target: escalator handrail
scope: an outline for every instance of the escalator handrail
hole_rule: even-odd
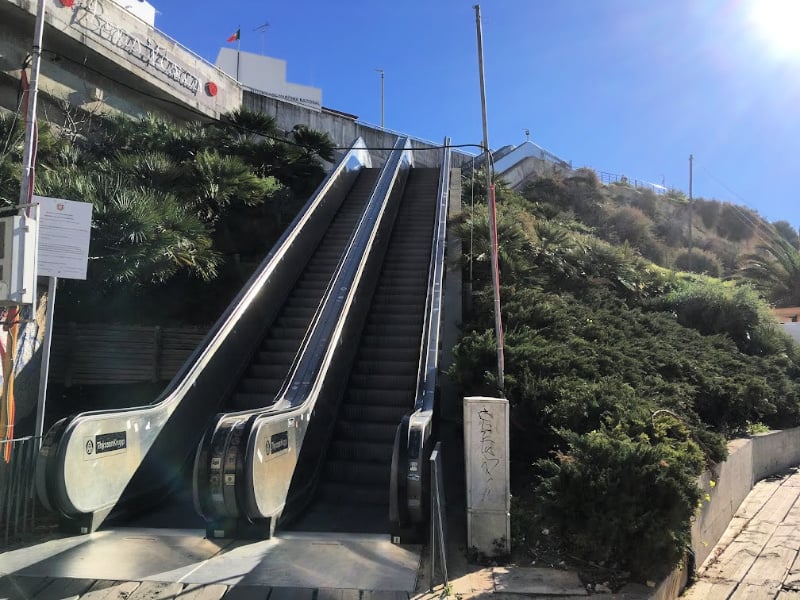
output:
[[[446,240],[449,201],[451,157],[450,139],[445,137],[440,169],[433,242],[433,248],[431,254],[423,330],[420,347],[420,355],[417,377],[417,386],[414,407],[414,411],[429,411],[433,409],[437,376],[439,354],[443,289],[444,282]]]
[[[62,486],[56,485],[54,481],[61,481],[64,477],[67,448],[71,437],[82,423],[112,418],[129,418],[140,415],[150,415],[157,411],[170,413],[193,388],[198,377],[224,345],[260,292],[268,287],[271,277],[297,238],[301,236],[305,227],[323,204],[328,193],[345,173],[371,166],[371,159],[363,140],[359,137],[320,184],[246,283],[156,400],[151,404],[120,409],[108,409],[83,412],[70,417],[68,424],[61,423],[49,438],[49,445],[43,446],[37,471],[37,487],[41,495],[47,495],[53,508],[63,512],[79,510],[72,506]]]
[[[402,162],[412,160],[409,138],[399,138],[387,160],[368,205],[324,295],[318,311],[297,354],[285,384],[279,395],[273,413],[289,410],[308,401],[312,393],[312,388],[323,365],[324,359],[338,331],[344,305],[353,281],[361,267],[364,253],[375,233],[377,221],[385,210]]]
[[[319,375],[329,362],[331,352],[340,339],[343,308],[356,281],[365,256],[369,253],[373,240],[394,188],[394,184],[403,165],[414,164],[408,138],[400,138],[396,142],[380,174],[367,204],[327,287],[275,402],[269,406],[218,415],[216,429],[225,435],[225,422],[249,417],[243,436],[249,440],[238,448],[246,454],[242,460],[252,461],[251,448],[259,448],[253,441],[260,427],[286,418],[291,413],[310,412],[315,404]],[[207,522],[222,518],[236,518],[242,514],[220,514],[220,510],[225,510],[219,502],[207,502],[198,496],[194,500]],[[221,447],[226,442],[216,438],[217,432],[209,429],[201,445],[206,448]],[[202,471],[210,466],[197,462],[195,469],[195,493],[199,490],[201,481],[210,476]],[[247,479],[236,477],[235,495],[238,499],[248,494],[245,486],[253,485]],[[203,454],[198,450],[197,459],[203,462]],[[246,515],[255,519],[259,515]]]

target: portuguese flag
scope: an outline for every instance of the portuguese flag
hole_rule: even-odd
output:
[[[240,29],[236,29],[238,30],[228,38],[227,41],[229,43],[240,40]]]

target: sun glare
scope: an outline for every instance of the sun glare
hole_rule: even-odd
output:
[[[750,19],[756,34],[765,39],[771,50],[781,58],[800,57],[800,0],[752,0],[750,10]]]

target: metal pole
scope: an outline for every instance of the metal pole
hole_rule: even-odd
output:
[[[35,433],[37,448],[41,446],[44,426],[44,420],[51,348],[54,317],[54,311],[57,282],[57,277],[50,277],[48,280],[48,288],[45,321],[45,326],[44,337],[42,347],[42,354],[35,428]]]
[[[20,215],[25,215],[25,207],[30,204],[32,192],[32,177],[36,160],[35,143],[35,133],[39,75],[41,62],[41,49],[44,25],[46,0],[37,0],[37,13],[32,51],[31,74],[28,93],[28,101],[24,142],[23,169],[19,201]]]
[[[384,86],[385,74],[383,69],[376,69],[374,70],[380,74],[381,84],[381,90],[380,101],[381,99],[380,108],[380,126],[383,130],[384,126],[384,101],[385,97],[384,90]]]
[[[689,160],[689,219],[688,242],[688,262],[687,267],[690,272],[692,268],[693,231],[693,156],[690,153]]]
[[[500,303],[498,256],[498,245],[495,196],[492,181],[491,156],[489,148],[483,52],[483,47],[480,5],[475,5],[479,70],[483,133],[487,203],[489,208],[489,220],[491,243],[491,266],[494,297],[494,307],[498,379],[498,386],[500,393],[504,396],[504,358],[502,321]]]

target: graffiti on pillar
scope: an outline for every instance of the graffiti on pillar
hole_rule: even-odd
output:
[[[488,501],[496,491],[495,473],[500,464],[500,460],[497,450],[497,443],[494,437],[495,430],[494,417],[491,411],[485,405],[478,413],[480,428],[480,451],[482,482],[481,502]]]

